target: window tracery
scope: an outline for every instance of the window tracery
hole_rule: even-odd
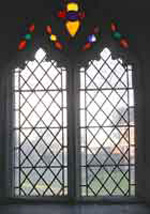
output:
[[[85,12],[80,12],[79,9],[79,1],[77,0],[69,0],[64,3],[64,10],[58,12],[57,15],[59,18],[63,19],[65,32],[67,32],[66,37],[69,41],[77,37],[80,32],[80,28],[83,28],[82,24],[82,20],[86,17]],[[126,49],[130,48],[129,47],[129,42],[126,37],[122,35],[119,31],[117,23],[115,22],[110,21],[109,25],[108,23],[109,28],[108,30],[110,35],[112,35],[112,38],[119,42],[121,48]],[[103,38],[101,30],[100,31],[99,26],[95,26],[87,36],[86,42],[80,48],[80,52],[85,51],[89,49],[93,46],[93,44],[99,40],[101,41]],[[47,37],[48,35],[48,40],[54,43],[55,48],[59,50],[64,50],[67,43],[63,44],[63,42],[61,42],[61,39],[62,35],[58,35],[53,32],[52,27],[53,23],[48,25],[47,25],[44,30],[44,34],[46,31]],[[32,22],[28,28],[29,33],[25,35],[23,39],[20,42],[18,46],[18,50],[24,50],[27,46],[30,41],[31,43],[32,35],[32,34],[35,30],[35,26]]]
[[[66,28],[67,34],[65,34],[66,41],[61,40],[62,36],[61,34],[56,34],[53,30],[53,23],[46,24],[43,30],[43,37],[40,37],[39,41],[47,39],[47,43],[42,43],[41,47],[48,53],[45,62],[50,60],[49,55],[57,61],[56,65],[60,68],[62,65],[72,69],[72,65],[70,64],[76,65],[75,73],[82,67],[87,68],[90,60],[91,66],[98,60],[100,61],[101,59],[107,64],[106,59],[102,59],[100,52],[102,52],[106,44],[110,45],[110,49],[112,53],[112,57],[117,58],[122,58],[122,62],[121,60],[120,63],[124,68],[127,68],[127,65],[130,60],[128,56],[129,42],[120,32],[118,26],[114,21],[109,23],[109,27],[107,29],[107,33],[103,34],[99,26],[94,26],[89,34],[87,34],[85,42],[81,42],[79,47],[75,53],[73,48],[67,49],[66,47],[70,46],[70,41],[78,40],[78,36],[82,27],[83,31],[82,22],[83,18],[86,18],[85,13],[78,13],[79,8],[78,6],[79,2],[71,0],[65,4],[66,8],[65,11],[61,11],[57,13],[58,17],[63,19],[64,23],[64,28]],[[91,150],[87,144],[87,150],[90,150],[91,154],[90,160],[87,164],[86,181],[86,188],[84,185],[85,181],[82,180],[86,178],[81,176],[82,184],[80,184],[81,190],[81,196],[98,196],[99,194],[106,195],[114,195],[119,193],[122,195],[127,195],[134,194],[134,187],[129,190],[128,187],[127,180],[130,180],[130,170],[128,169],[124,172],[122,168],[118,168],[120,173],[120,178],[118,182],[119,183],[115,182],[115,169],[116,165],[112,167],[112,170],[103,170],[105,177],[104,181],[100,182],[100,178],[98,176],[100,170],[94,171],[90,168],[89,163],[94,162],[93,160],[97,160],[98,155]],[[32,23],[28,26],[28,31],[23,38],[18,46],[18,50],[22,51],[26,49],[31,46],[32,41],[35,40],[34,44],[38,43],[38,47],[32,47],[35,53],[40,45],[34,36],[36,33],[36,24]],[[122,152],[119,145],[115,145],[113,151],[109,152],[105,150],[106,156],[106,160],[110,159],[114,164],[115,162],[114,156],[112,159],[113,153],[121,153],[122,157],[121,156],[120,162],[124,159],[127,163],[129,160],[126,156],[126,147]],[[32,183],[28,177],[30,175],[30,171],[29,174],[24,174],[27,180],[29,180],[30,186],[30,191],[26,192],[21,190],[22,195],[39,195],[44,194],[34,190],[37,188],[41,188],[38,185],[39,178],[36,183]],[[60,50],[59,53],[67,53],[61,61],[58,56],[49,51],[50,47],[49,44],[52,43],[56,49]],[[120,137],[121,141],[125,141],[127,144],[126,136],[128,133],[127,129],[123,130],[117,129],[117,133]],[[97,42],[97,48],[91,58],[90,55],[85,57],[82,52],[91,49],[95,47]],[[67,186],[64,193],[64,190],[60,188],[60,191],[56,191],[56,195],[64,195],[68,193],[68,187]],[[94,73],[90,72],[92,73],[84,76],[88,76],[90,84],[94,84],[96,86],[95,80],[91,77]],[[102,186],[98,191],[92,186],[94,180],[98,183]],[[88,134],[97,142],[97,134],[91,132],[87,129]],[[120,84],[123,84],[122,77],[118,77],[119,73],[114,75]],[[45,196],[48,189],[49,195],[55,195],[53,189],[49,191],[48,187],[45,187]],[[91,97],[88,93],[88,88],[86,92],[90,100],[95,104],[96,97]],[[112,141],[112,137],[110,132],[109,134],[105,132],[107,140]],[[30,58],[27,53],[27,61],[24,63],[21,62],[24,68],[26,67]],[[108,95],[105,101],[110,103],[117,112],[116,108],[111,102]],[[116,91],[116,97],[117,95],[122,102],[124,99],[124,94],[118,95]],[[126,120],[125,115],[121,113],[118,113],[124,122]],[[113,189],[105,187],[112,182],[113,184]],[[120,188],[122,180],[125,180],[126,184],[124,188],[123,184]],[[101,72],[98,67],[97,69],[96,67],[97,73]],[[92,120],[95,120],[96,115],[92,116]],[[110,81],[106,78],[104,78],[106,83]],[[109,115],[105,114],[105,115],[109,121]],[[81,153],[83,156],[83,148],[81,148]],[[73,22],[78,21],[79,17],[78,24],[72,23]],[[81,69],[80,71],[83,75],[84,72]],[[55,155],[53,159],[58,159]],[[85,166],[81,164],[81,169]],[[61,180],[59,183],[61,184],[64,182]],[[20,188],[25,188],[25,186],[20,186]],[[58,177],[55,173],[54,178]],[[93,66],[99,66],[98,63]],[[80,53],[78,57],[76,53]],[[86,153],[86,157],[90,154]],[[130,162],[126,167],[130,166]],[[109,42],[113,40],[114,38],[114,42]],[[133,142],[134,141],[134,137],[132,137]],[[112,68],[112,74],[114,71]],[[26,161],[28,158],[26,155]],[[42,176],[39,175],[40,179]],[[107,37],[109,34],[109,38]],[[118,50],[118,46],[120,47]],[[132,175],[134,174],[132,171]],[[134,181],[132,184],[134,185]],[[46,183],[43,185],[47,185]],[[134,127],[133,130],[134,133]]]

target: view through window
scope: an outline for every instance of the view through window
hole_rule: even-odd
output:
[[[81,181],[80,186],[81,196],[91,196],[118,195],[127,196],[135,194],[135,181],[134,177],[135,171],[135,144],[134,129],[135,125],[134,120],[134,93],[132,79],[132,65],[124,66],[121,59],[113,60],[111,53],[107,47],[100,54],[100,60],[90,61],[87,67],[81,68],[79,72],[80,78],[80,85],[79,92],[80,100],[79,105],[80,127],[80,155],[81,159],[80,170],[75,173],[80,173]],[[67,76],[68,74],[65,68],[58,68],[56,61],[46,61],[46,52],[41,48],[36,52],[34,61],[27,61],[24,69],[16,68],[14,72],[14,112],[15,116],[14,127],[14,195],[19,196],[64,196],[68,194],[68,183],[68,143],[68,126],[67,121],[71,119],[67,115],[67,111],[68,107],[67,103]]]
[[[15,176],[15,195],[24,196],[45,196],[66,195],[68,191],[68,179],[67,175],[68,171],[67,154],[67,106],[66,73],[65,68],[58,68],[55,61],[48,62],[45,60],[46,54],[43,49],[39,49],[35,55],[35,60],[27,62],[26,67],[22,70],[17,68],[14,73],[15,77],[15,122],[14,126],[15,138],[15,164],[14,168]]]
[[[121,59],[113,60],[111,53],[107,47],[100,54],[100,61],[95,60],[90,62],[87,68],[80,68],[80,75],[80,135],[81,141],[80,145],[81,155],[81,195],[85,196],[120,195],[125,196],[134,195],[135,187],[135,181],[134,177],[135,169],[135,158],[134,119],[134,95],[132,79],[132,66],[125,67]]]

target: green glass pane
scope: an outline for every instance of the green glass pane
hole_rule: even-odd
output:
[[[114,38],[117,39],[121,39],[122,35],[118,32],[114,32],[113,35]]]
[[[26,40],[30,40],[31,38],[31,34],[26,34],[25,37]]]

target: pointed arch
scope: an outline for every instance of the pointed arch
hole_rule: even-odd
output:
[[[105,48],[101,51],[99,60],[91,60],[86,67],[80,67],[80,87],[79,91],[80,97],[80,104],[79,108],[80,118],[80,140],[81,162],[81,195],[84,196],[116,196],[114,195],[130,196],[135,194],[135,129],[134,111],[135,111],[133,76],[133,69],[131,65],[125,65],[122,59],[112,59],[112,54],[108,48]]]
[[[46,61],[46,53],[41,47],[35,54],[33,61],[26,61],[24,69],[16,68],[14,72],[14,113],[15,115],[13,128],[14,136],[14,179],[14,196],[27,196],[25,197],[34,196],[64,196],[68,194],[68,164],[67,155],[68,151],[67,128],[67,84],[66,86],[67,73],[65,68],[58,68],[56,61],[52,60],[50,61]]]

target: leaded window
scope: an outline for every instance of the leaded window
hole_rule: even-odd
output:
[[[36,52],[34,61],[27,61],[24,69],[16,68],[14,72],[14,116],[15,114],[14,127],[14,183],[13,187],[15,196],[69,196],[70,189],[76,188],[73,182],[70,183],[71,173],[75,175],[75,182],[79,189],[80,197],[89,196],[126,196],[134,195],[135,187],[134,170],[135,172],[135,140],[134,133],[135,129],[134,114],[134,90],[132,80],[133,71],[131,65],[124,65],[122,59],[117,59],[113,60],[111,53],[107,47],[100,54],[100,60],[91,60],[86,67],[81,67],[77,73],[76,85],[80,85],[80,87],[76,88],[79,101],[75,106],[76,111],[72,111],[69,98],[72,98],[71,103],[76,102],[78,99],[73,96],[67,96],[72,87],[67,82],[69,75],[73,75],[73,72],[68,72],[66,68],[57,66],[57,62],[53,60],[47,61],[45,52],[42,48]],[[69,132],[73,134],[79,141],[70,142]],[[80,157],[77,161],[70,163],[72,154],[77,157],[77,152]],[[73,118],[78,118],[77,125],[68,126]],[[75,151],[67,148],[75,148],[72,144],[76,142],[77,144]],[[77,112],[77,116],[72,117],[70,113],[74,114]],[[76,163],[77,166],[68,168]],[[77,182],[77,177],[80,177]]]
[[[67,171],[68,167],[67,158],[67,105],[66,72],[66,68],[58,68],[55,61],[51,61],[47,62],[45,59],[46,53],[40,48],[35,55],[34,61],[27,62],[24,70],[16,69],[14,74],[15,80],[15,121],[14,125],[15,139],[15,164],[14,168],[15,178],[15,195],[24,196],[45,196],[66,195],[68,191]]]
[[[99,196],[110,195],[108,196],[120,195],[125,196],[134,195],[135,182],[134,177],[134,169],[135,171],[134,163],[135,159],[134,148],[134,94],[132,80],[132,66],[124,66],[121,59],[113,60],[109,49],[105,48],[100,55],[101,57],[99,61],[90,61],[88,67],[80,69],[80,133],[81,166],[81,196]]]

